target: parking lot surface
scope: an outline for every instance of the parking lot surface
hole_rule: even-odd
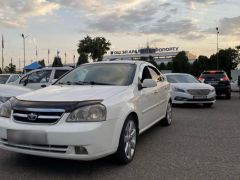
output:
[[[240,180],[240,99],[237,94],[233,94],[232,100],[218,99],[215,105],[211,108],[204,108],[201,106],[179,106],[174,108],[174,121],[171,127],[167,127],[155,126],[140,136],[137,146],[137,151],[134,159],[131,164],[124,166],[118,164],[110,157],[91,162],[85,162],[65,160],[28,156],[0,150],[0,179],[73,179],[102,179],[106,180],[129,179],[182,179],[216,179],[220,180],[233,179]]]

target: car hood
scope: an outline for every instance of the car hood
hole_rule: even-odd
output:
[[[191,89],[214,89],[214,87],[210,86],[212,85],[201,83],[171,83],[171,88],[176,87],[184,90]]]
[[[76,86],[56,86],[54,85],[49,87],[35,91],[32,92],[25,95],[23,95],[16,97],[20,100],[31,101],[37,101],[56,102],[74,102],[78,101],[95,100],[105,100],[128,89],[128,86],[92,86],[88,85]]]
[[[0,85],[0,96],[5,97],[10,97],[17,96],[21,95],[25,93],[32,92],[32,90],[28,88],[18,86],[10,85]]]

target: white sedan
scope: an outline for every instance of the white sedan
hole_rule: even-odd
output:
[[[180,104],[193,103],[202,104],[207,107],[211,107],[215,102],[216,101],[216,97],[215,88],[210,85],[199,82],[196,78],[189,74],[177,73],[169,73],[165,75],[168,81],[171,85],[171,91],[172,103],[175,104]]]
[[[123,163],[129,163],[134,158],[138,135],[142,133],[158,122],[168,127],[172,121],[172,114],[170,90],[170,85],[156,68],[149,63],[140,61],[116,61],[114,62],[107,62],[84,64],[70,72],[61,78],[52,86],[19,96],[4,103],[0,109],[0,148],[16,152],[34,155],[60,158],[86,160],[91,160],[106,156],[115,153],[119,161]]]

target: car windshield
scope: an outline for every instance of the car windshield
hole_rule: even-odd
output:
[[[169,83],[200,83],[196,78],[190,75],[182,75],[178,74],[180,75],[166,75],[167,79]]]
[[[6,83],[10,76],[11,75],[0,75],[0,84],[5,84]]]
[[[112,63],[96,64],[92,63],[94,64],[88,64],[80,66],[63,77],[58,81],[54,84],[59,85],[107,85],[126,86],[132,84],[133,80],[135,74],[136,66],[135,64],[124,64]]]

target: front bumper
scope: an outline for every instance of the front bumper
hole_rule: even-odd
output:
[[[194,99],[194,96],[188,93],[176,92],[171,92],[172,99],[172,103],[175,104],[200,104],[215,103],[216,101],[216,96],[215,92],[212,92],[205,97],[207,98],[198,99]]]
[[[64,117],[57,124],[53,125],[37,125],[23,124],[17,123],[12,120],[5,118],[0,117],[0,148],[20,153],[28,154],[33,155],[67,159],[86,160],[92,160],[100,158],[108,155],[114,153],[117,149],[116,145],[114,145],[113,140],[115,124],[116,124],[114,120],[109,120],[101,122],[75,123],[66,123]],[[28,132],[40,131],[46,133],[46,140],[47,144],[35,145],[31,145],[13,144],[8,141],[7,132],[9,130],[14,130]],[[80,153],[75,150],[80,147],[84,147],[88,153]]]

